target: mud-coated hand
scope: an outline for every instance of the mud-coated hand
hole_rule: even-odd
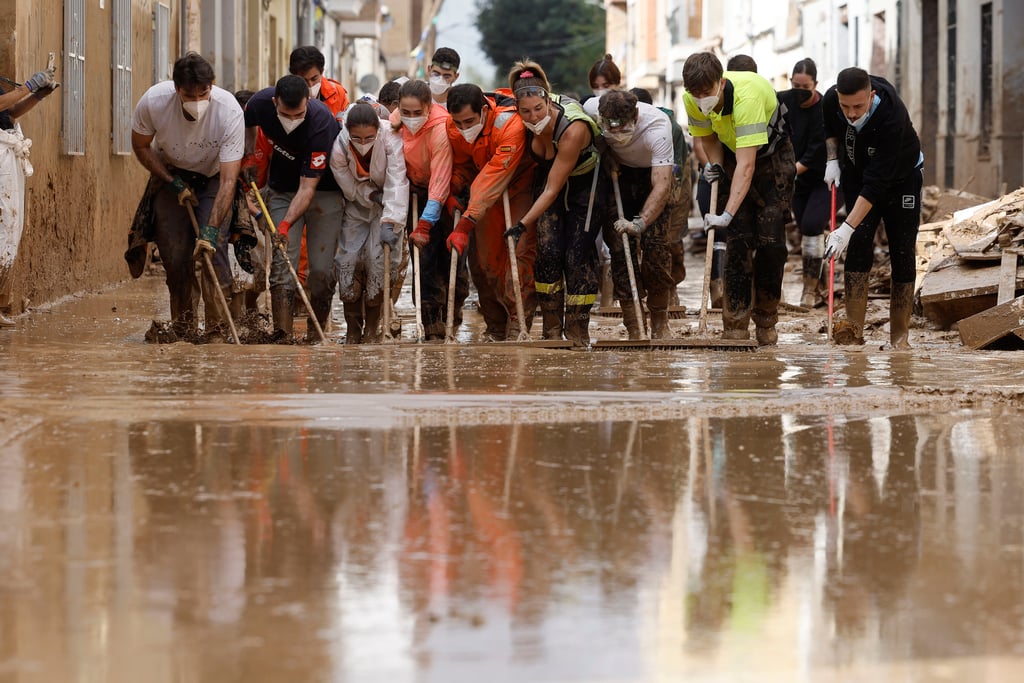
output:
[[[433,226],[430,221],[422,218],[418,220],[415,228],[410,235],[410,241],[416,246],[421,249],[425,248],[430,243],[430,233]]]
[[[197,240],[194,249],[193,256],[195,260],[201,260],[204,254],[208,254],[212,257],[216,250],[216,246],[218,238],[218,229],[216,226],[204,225],[200,230],[199,238]]]
[[[254,235],[244,233],[239,234],[234,244],[235,257],[240,267],[246,272],[250,274],[254,273],[254,265],[252,259],[252,250],[258,243]]]
[[[826,245],[823,257],[825,261],[841,257],[846,248],[855,229],[845,221],[840,227],[830,233],[826,241]]]
[[[378,189],[371,192],[369,196],[369,200],[373,203],[382,206],[383,204],[383,191]]]
[[[841,176],[841,170],[838,160],[831,160],[827,161],[824,176],[824,180],[827,186],[831,188],[833,185],[837,186],[840,184]]]
[[[283,220],[277,225],[277,229],[273,236],[273,240],[276,246],[280,247],[287,251],[289,244],[288,234],[290,227],[290,222]]]
[[[720,180],[724,177],[724,168],[720,165],[709,162],[705,165],[703,174],[706,181],[710,183]]]
[[[515,242],[518,242],[520,238],[526,231],[525,225],[520,221],[515,224],[504,231],[503,238],[507,240],[511,236]]]
[[[613,227],[618,234],[627,234],[631,236],[638,237],[642,235],[646,228],[646,224],[642,218],[638,217],[632,220],[621,218],[616,220]]]
[[[198,206],[198,200],[192,190],[180,176],[174,176],[168,185],[176,195],[179,205],[184,206],[190,203],[193,207]]]
[[[52,84],[41,88],[32,94],[36,99],[41,101],[54,92],[57,86],[56,84]]]
[[[381,224],[381,244],[389,246],[393,251],[398,249],[400,244],[401,236],[396,225],[392,223],[385,222]]]

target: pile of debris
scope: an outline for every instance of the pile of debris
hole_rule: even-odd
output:
[[[934,191],[926,192],[922,208],[932,207],[931,221],[921,226],[918,238],[918,293],[924,315],[945,330],[956,324],[963,342],[969,348],[1024,348],[1024,296],[1017,300],[1017,291],[1024,288],[1024,271],[1018,273],[1018,254],[1024,254],[1024,187],[993,201],[950,193],[936,196]]]

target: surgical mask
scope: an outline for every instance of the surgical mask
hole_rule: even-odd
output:
[[[478,123],[466,129],[461,129],[460,132],[467,143],[471,144],[476,140],[483,128],[483,122]]]
[[[867,111],[862,116],[855,120],[846,119],[849,124],[854,127],[857,132],[860,132],[863,127],[876,109],[880,102],[880,97],[875,94],[871,105]]]
[[[721,84],[720,84],[714,95],[712,95],[700,98],[694,98],[699,109],[704,116],[709,116],[719,101],[721,89]]]
[[[304,122],[305,118],[297,119],[290,119],[278,114],[278,118],[286,134],[290,134],[292,132],[300,125]]]
[[[450,84],[446,82],[442,76],[431,76],[429,79],[429,85],[431,92],[435,95],[440,95],[445,93],[450,88]]]
[[[358,143],[354,141],[351,141],[353,148],[357,151],[360,156],[365,156],[373,149],[374,145],[374,141],[367,143]]]
[[[310,87],[309,86],[310,99],[316,99],[320,93],[322,82],[318,81],[317,83]]]
[[[633,138],[635,131],[635,127],[623,127],[612,131],[613,130],[604,131],[603,135],[607,138],[619,144],[624,144],[629,142]]]
[[[599,98],[608,92],[611,89],[605,88],[602,89],[593,89],[593,95],[598,98]]]
[[[409,129],[411,133],[415,134],[422,128],[428,118],[424,116],[416,117],[402,117],[401,119],[402,123]]]
[[[526,128],[536,135],[541,134],[548,126],[551,120],[550,113],[538,122],[534,124],[523,121]]]
[[[201,100],[197,101],[183,101],[182,104],[184,111],[196,121],[201,120],[210,103],[209,100]]]

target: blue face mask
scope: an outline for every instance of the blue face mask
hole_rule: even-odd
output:
[[[857,132],[860,132],[864,126],[873,114],[880,102],[880,97],[876,94],[873,98],[872,104],[868,111],[858,119],[852,121],[848,119],[846,119],[849,124],[854,127]]]

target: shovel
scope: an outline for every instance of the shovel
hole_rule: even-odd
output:
[[[507,246],[509,252],[516,308],[520,329],[517,342],[530,342],[530,337],[525,328],[525,317],[519,273],[515,239],[510,235],[507,239]],[[509,195],[507,189],[502,196],[505,220],[506,230],[512,227]]]
[[[621,235],[630,283],[632,298],[636,316],[639,326],[641,339],[646,340],[650,339],[646,329],[645,318],[640,303],[636,278],[628,236],[624,231]],[[617,169],[612,171],[612,180],[618,215],[620,219],[624,219],[624,214],[618,177],[619,173]]]
[[[445,344],[455,343],[454,330],[454,318],[455,296],[459,253],[455,248],[451,249],[448,293],[447,306],[446,327]],[[460,219],[460,214],[457,209],[453,215],[454,223],[457,225]]]
[[[211,286],[215,291],[215,296],[228,323],[231,334],[235,344],[241,344],[238,334],[225,297],[222,290],[215,270],[212,261],[208,252],[203,252],[203,260],[208,274],[211,279]],[[186,202],[185,205],[194,229],[195,236],[198,240],[200,233],[199,226],[191,203]]]
[[[292,278],[296,285],[296,289],[300,296],[308,315],[309,320],[312,321],[321,343],[326,343],[326,338],[313,310],[304,288],[299,281],[296,271],[291,262],[286,249],[283,244],[275,244],[281,251]],[[276,234],[277,230],[269,211],[254,181],[251,185],[269,228],[272,233]]]

